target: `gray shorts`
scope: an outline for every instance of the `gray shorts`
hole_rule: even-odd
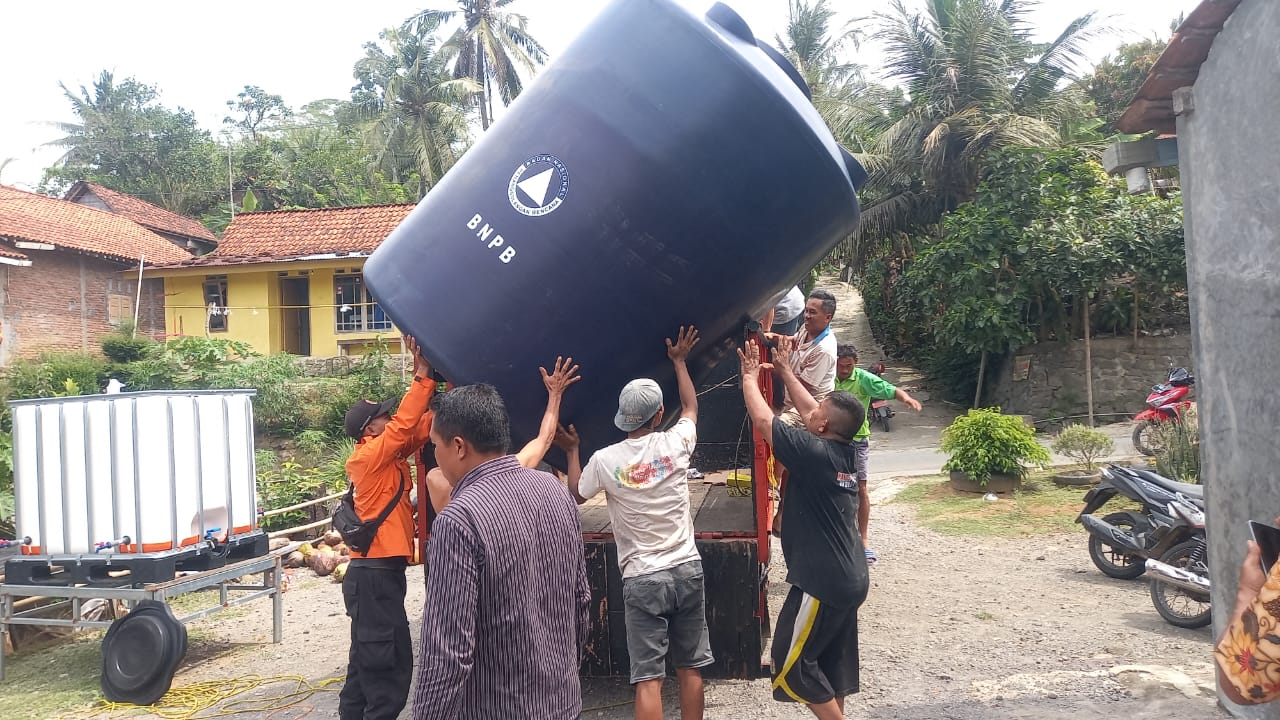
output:
[[[625,619],[632,684],[666,677],[666,658],[669,652],[676,669],[699,668],[715,662],[710,647],[705,612],[703,568],[699,559],[660,571],[623,580]]]
[[[853,443],[857,464],[856,478],[859,483],[866,483],[868,476],[869,438],[864,438],[863,440]]]

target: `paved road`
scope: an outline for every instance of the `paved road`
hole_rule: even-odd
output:
[[[860,363],[863,367],[877,363],[886,364],[885,378],[908,391],[925,406],[919,414],[895,402],[897,413],[891,420],[891,430],[887,434],[874,427],[871,439],[870,479],[874,490],[877,483],[894,477],[926,475],[940,472],[947,457],[938,450],[942,431],[964,408],[948,402],[926,389],[926,379],[920,371],[886,356],[881,347],[875,340],[866,317],[862,297],[850,285],[827,278],[818,286],[833,293],[837,300],[837,311],[832,324],[833,332],[841,343],[852,343],[859,349]],[[1114,451],[1104,459],[1123,462],[1138,458],[1130,439],[1133,424],[1126,422],[1099,427],[1114,441]],[[1053,464],[1066,464],[1072,462],[1069,458],[1053,455]],[[1040,438],[1047,448],[1052,438],[1046,435]]]

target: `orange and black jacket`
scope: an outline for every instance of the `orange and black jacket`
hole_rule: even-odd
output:
[[[427,442],[431,426],[432,413],[427,409],[436,385],[431,379],[415,378],[396,412],[381,435],[360,439],[346,464],[346,471],[354,486],[355,510],[364,521],[376,518],[391,501],[403,478],[403,490],[395,507],[382,524],[367,554],[355,553],[354,557],[382,558],[399,557],[413,558],[414,520],[409,496],[414,484],[408,459]]]

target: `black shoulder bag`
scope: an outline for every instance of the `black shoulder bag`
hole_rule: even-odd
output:
[[[381,525],[400,501],[404,491],[405,481],[403,472],[401,472],[398,489],[391,501],[375,519],[363,521],[356,512],[354,500],[354,483],[349,483],[348,491],[341,500],[332,517],[333,528],[342,536],[344,542],[355,552],[363,554],[368,552]]]

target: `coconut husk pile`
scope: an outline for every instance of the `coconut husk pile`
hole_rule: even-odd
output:
[[[298,568],[305,567],[310,569],[319,577],[331,576],[339,583],[345,575],[348,565],[350,550],[336,531],[329,531],[319,538],[309,542],[304,542],[297,550],[285,557],[283,565],[287,568]]]

